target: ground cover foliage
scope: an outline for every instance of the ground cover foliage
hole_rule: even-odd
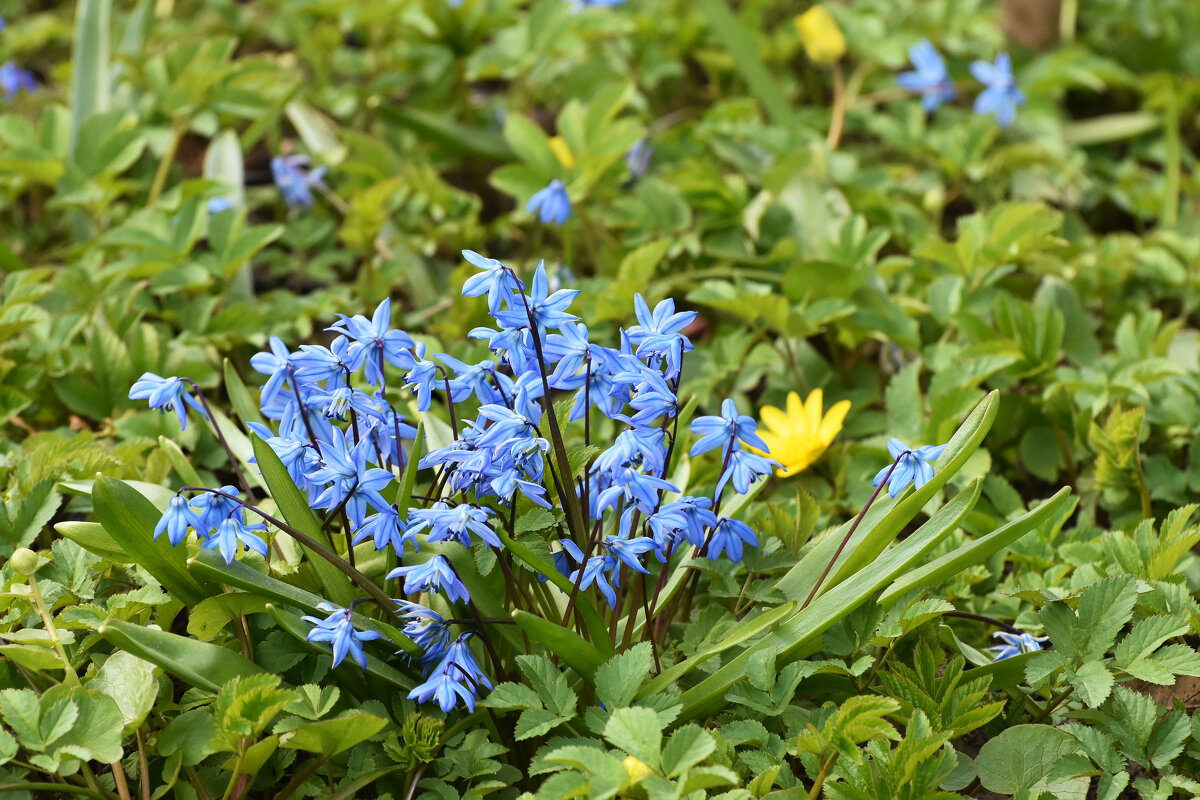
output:
[[[601,798],[1163,798],[1200,796],[1200,515],[1200,418],[1196,146],[1200,136],[1200,8],[1176,0],[1031,3],[950,0],[845,3],[439,0],[0,3],[0,562],[0,798]]]

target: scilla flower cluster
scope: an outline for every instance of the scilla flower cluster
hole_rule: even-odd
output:
[[[740,414],[731,399],[722,402],[719,414],[691,419],[692,455],[720,461],[712,492],[688,494],[670,478],[680,435],[680,381],[692,343],[685,333],[696,312],[678,311],[670,298],[652,307],[640,294],[635,299],[635,324],[599,341],[571,309],[578,290],[553,289],[543,263],[525,278],[500,261],[467,250],[462,255],[479,271],[467,280],[461,294],[485,302],[492,323],[468,334],[491,351],[489,358],[472,362],[428,352],[407,333],[391,328],[391,303],[386,298],[370,316],[343,316],[329,328],[331,343],[291,348],[276,337],[249,364],[264,377],[260,405],[268,424],[249,423],[250,431],[270,447],[325,526],[330,561],[352,577],[370,581],[354,568],[354,546],[368,544],[398,563],[372,600],[389,599],[384,612],[415,646],[408,652],[423,678],[409,696],[449,711],[460,703],[470,710],[501,669],[488,629],[512,620],[483,618],[451,558],[452,544],[492,552],[507,577],[506,603],[569,628],[584,601],[608,608],[611,626],[643,609],[648,620],[657,611],[667,576],[690,558],[739,560],[758,541],[750,527],[721,513],[729,494],[747,492],[776,467],[751,417]],[[249,486],[186,487],[172,500],[155,533],[178,545],[193,531],[203,547],[217,549],[228,563],[242,548],[270,558],[270,539],[279,531],[297,538],[304,535],[259,509]],[[332,648],[335,668],[348,656],[366,668],[365,644],[381,637],[362,612],[325,604],[326,618],[307,616],[310,641]],[[146,374],[129,395],[186,421],[189,409],[212,419],[202,395],[188,380]],[[537,586],[522,587],[512,567],[528,556],[514,551],[518,511],[552,517],[545,543],[551,557]],[[451,443],[414,456],[417,427],[400,409],[412,406],[416,416],[429,414],[438,401],[455,434]],[[413,458],[428,487],[397,503],[398,482]],[[657,625],[642,625],[641,636],[653,645]],[[491,678],[480,664],[485,652],[491,667]],[[639,603],[628,594],[636,577]]]

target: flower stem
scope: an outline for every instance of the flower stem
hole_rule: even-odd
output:
[[[815,597],[828,574],[862,521],[865,515],[882,490],[887,484],[893,472],[904,454],[896,458],[883,479],[876,488],[862,509],[818,579],[809,595],[798,610],[803,611]]]

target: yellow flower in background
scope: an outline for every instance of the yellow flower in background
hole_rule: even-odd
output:
[[[549,145],[560,163],[566,169],[570,169],[574,167],[576,162],[570,147],[564,139],[560,136],[555,136],[549,139]]]
[[[837,61],[845,54],[847,46],[845,38],[832,14],[823,5],[816,5],[793,20],[800,39],[810,59],[817,64],[829,65]]]
[[[636,784],[649,776],[652,772],[651,768],[647,764],[632,756],[627,756],[622,762],[629,779],[629,783]]]
[[[805,470],[825,452],[841,429],[850,405],[848,400],[839,401],[822,416],[823,394],[821,389],[815,389],[803,403],[795,391],[788,395],[786,412],[772,406],[764,406],[761,411],[761,419],[767,430],[758,430],[759,435],[769,448],[769,455],[783,466],[775,472],[781,477],[787,477]]]

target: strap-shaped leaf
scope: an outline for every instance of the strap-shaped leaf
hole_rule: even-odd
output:
[[[317,541],[326,543],[336,551],[322,529],[319,521],[309,506],[305,498],[276,454],[269,445],[255,436],[252,440],[256,461],[271,494],[286,522],[304,534]],[[343,607],[347,606],[356,596],[349,580],[343,573],[315,552],[298,542],[299,546],[303,549],[329,601]]]
[[[199,581],[188,572],[186,565],[186,548],[172,546],[165,535],[154,541],[154,530],[163,515],[149,500],[120,480],[98,475],[93,486],[92,497],[97,517],[107,533],[128,557],[147,570],[169,592],[187,605],[194,605],[212,593],[220,591],[217,585]]]
[[[593,645],[598,649],[605,658],[611,657],[615,652],[610,639],[609,632],[600,617],[591,599],[582,591],[578,591],[575,598],[575,604]],[[504,531],[496,531],[506,548],[532,568],[564,592],[570,595],[573,589],[573,584],[555,568],[541,559],[531,550],[510,537]]]
[[[595,673],[605,659],[599,650],[572,630],[562,626],[559,621],[550,621],[521,610],[513,611],[513,618],[532,640],[544,646],[549,651],[558,656],[590,684],[595,686]]]
[[[1064,487],[1053,496],[1019,518],[978,539],[970,542],[897,580],[880,595],[879,603],[886,606],[905,593],[911,590],[935,585],[965,569],[983,562],[994,553],[1011,544],[1031,530],[1049,520],[1057,513],[1068,512],[1073,508],[1075,501],[1067,503],[1071,491],[1070,487]]]
[[[746,664],[753,653],[765,649],[775,649],[779,667],[815,651],[823,632],[868,599],[923,556],[953,530],[978,499],[981,483],[977,480],[949,502],[915,532],[886,554],[844,582],[815,599],[808,607],[786,620],[711,676],[683,694],[681,719],[695,718],[719,708],[727,691],[745,676]]]
[[[238,677],[245,677],[261,673],[262,669],[235,651],[213,644],[120,620],[111,620],[98,628],[98,633],[116,647],[157,665],[167,672],[194,686],[215,692],[226,682]]]
[[[994,390],[971,413],[948,443],[936,465],[934,477],[920,489],[895,500],[883,496],[868,512],[855,535],[847,545],[823,587],[827,591],[875,560],[928,502],[965,463],[979,446],[995,418],[998,395]],[[806,598],[852,524],[852,519],[824,536],[796,566],[780,579],[777,585],[787,597],[795,599]]]
[[[226,390],[232,406],[243,423],[256,422],[261,424],[265,422],[258,407],[249,391],[229,360],[227,358],[224,362],[224,381]]]

